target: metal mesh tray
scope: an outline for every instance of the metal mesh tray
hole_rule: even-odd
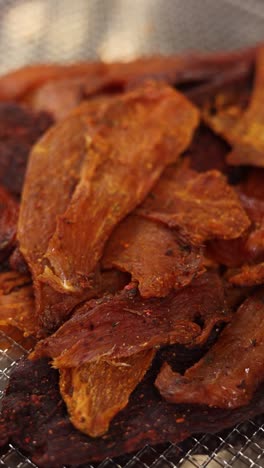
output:
[[[255,43],[264,39],[264,0],[165,0],[89,0],[0,0],[0,73],[31,62],[68,61],[100,58],[104,60],[130,59],[143,54],[160,53],[168,54],[188,49],[211,50],[236,48]],[[115,460],[108,459],[98,465],[86,465],[85,468],[162,468],[264,468],[264,415],[240,425],[233,429],[217,435],[193,437],[179,445],[169,443],[158,448],[146,447],[136,455],[125,456]],[[17,336],[12,338],[0,330],[0,400],[13,368],[21,357],[27,353],[30,347],[30,340]],[[31,468],[36,466],[11,444],[5,453],[0,454],[0,467],[13,468]]]

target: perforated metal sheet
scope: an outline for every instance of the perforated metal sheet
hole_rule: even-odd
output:
[[[100,58],[107,61],[119,59],[127,60],[143,54],[149,54],[158,52],[167,54],[190,49],[208,50],[229,49],[251,44],[264,40],[264,0],[88,0],[0,0],[0,73],[31,62],[66,61]],[[241,424],[232,430],[216,436],[204,436],[189,439],[180,446],[169,444],[158,449],[147,446],[134,457],[126,456],[116,461],[106,460],[97,466],[101,468],[229,468],[264,468],[264,417],[260,416],[257,420]],[[30,346],[29,340],[21,338],[15,340],[0,331],[0,399],[7,383],[11,371],[21,356],[25,355]],[[0,467],[13,468],[31,468],[36,466],[10,445],[8,451],[0,455]],[[88,465],[84,468],[94,468],[95,465]]]

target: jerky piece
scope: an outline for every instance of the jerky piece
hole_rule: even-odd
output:
[[[15,245],[16,237],[17,222],[18,218],[18,212],[19,208],[17,203],[13,197],[2,187],[0,185],[0,260],[4,260],[8,256]]]
[[[80,178],[66,211],[57,217],[56,229],[50,241],[45,257],[47,264],[42,279],[60,291],[76,292],[89,285],[89,275],[94,269],[103,252],[104,245],[116,224],[140,203],[155,183],[165,166],[177,159],[179,155],[188,145],[198,121],[197,111],[183,96],[170,88],[152,83],[111,101],[98,118],[92,119],[86,118],[89,134],[89,150],[81,170]]]
[[[54,365],[58,367],[76,367],[88,362],[96,360],[105,355],[110,359],[127,357],[142,350],[173,343],[179,343],[191,346],[205,342],[214,326],[218,323],[229,321],[230,315],[225,305],[224,292],[221,280],[215,272],[208,272],[195,279],[192,283],[179,291],[175,291],[165,298],[155,298],[143,300],[137,292],[136,288],[132,289],[128,287],[120,293],[113,297],[107,297],[85,304],[53,335],[38,343],[33,354],[34,358],[45,356],[54,357]]]
[[[153,384],[155,372],[151,371],[133,393],[126,408],[115,417],[107,434],[99,438],[90,438],[73,427],[61,398],[58,387],[58,373],[48,365],[45,359],[34,362],[22,361],[15,368],[12,374],[7,392],[3,400],[2,420],[0,420],[0,443],[4,444],[8,440],[28,454],[37,465],[42,468],[59,468],[63,465],[76,465],[89,463],[131,452],[141,449],[147,444],[153,445],[169,441],[173,443],[179,442],[195,433],[214,433],[260,414],[264,411],[263,387],[259,389],[249,405],[235,410],[218,409],[195,405],[172,405],[161,399]]]
[[[231,127],[228,133],[228,140],[231,144],[233,148],[227,159],[227,163],[235,165],[251,165],[259,167],[264,167],[264,159],[263,155],[264,151],[264,145],[262,137],[263,119],[263,111],[264,93],[263,89],[264,77],[264,47],[261,47],[257,53],[256,64],[256,71],[254,87],[250,101],[249,106],[244,114],[235,125]]]
[[[67,406],[71,421],[76,428],[90,436],[95,437],[101,436],[108,430],[110,422],[116,414],[126,406],[130,395],[137,385],[142,379],[150,366],[154,356],[155,352],[150,349],[136,354],[120,360],[107,360],[107,357],[97,361],[83,365],[77,368],[69,369],[60,369],[60,391]]]
[[[229,278],[229,281],[233,284],[240,286],[254,286],[264,284],[264,262],[254,265],[244,265],[239,272]]]
[[[53,121],[52,117],[48,114],[43,112],[32,112],[15,103],[0,103],[0,184],[4,185],[10,192],[16,195],[20,195],[22,188],[27,161],[30,150],[32,146],[45,131],[52,125]]]
[[[115,267],[132,274],[132,279],[139,282],[139,290],[142,297],[165,297],[172,289],[187,285],[192,279],[202,268],[202,264],[201,248],[194,246],[187,238],[181,237],[178,233],[168,229],[166,226],[135,215],[130,215],[121,222],[115,230],[107,243],[102,261],[103,268],[108,268]]]
[[[182,375],[173,372],[169,366],[165,364],[160,373],[155,383],[161,394],[170,403],[192,403],[205,404],[222,408],[234,408],[248,404],[251,400],[255,391],[263,380],[264,358],[264,289],[255,295],[250,297],[242,304],[230,323],[225,329],[218,340],[202,359]]]
[[[230,239],[239,237],[248,227],[250,223],[248,218],[242,207],[238,197],[232,187],[228,185],[224,176],[217,171],[212,170],[199,174],[189,169],[179,169],[169,168],[158,182],[154,189],[137,211],[141,215],[150,219],[160,221],[171,227],[181,228],[186,232],[197,242],[201,242],[214,238]]]
[[[246,179],[236,187],[236,189],[243,207],[247,214],[251,222],[251,226],[240,238],[232,240],[214,240],[209,243],[207,251],[211,258],[229,267],[239,267],[245,263],[263,262],[264,258],[264,191],[263,186],[264,170],[260,169],[251,169]]]
[[[34,294],[30,276],[21,274],[16,272],[6,272],[0,274],[0,326],[5,326],[10,325],[17,328],[22,331],[23,331],[25,336],[30,335],[36,335],[38,326],[35,311]]]

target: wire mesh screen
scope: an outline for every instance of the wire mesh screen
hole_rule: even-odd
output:
[[[261,41],[264,36],[264,0],[165,0],[97,0],[0,0],[0,73],[31,62],[69,61],[100,58],[107,61],[119,59],[128,60],[143,54],[160,53],[171,53],[188,49],[211,50],[236,48]],[[158,448],[146,447],[135,456],[124,456],[117,460],[106,460],[97,466],[101,468],[176,468],[222,468],[260,468],[264,467],[264,417],[260,417],[253,421],[249,421],[219,435],[210,436],[206,435],[189,439],[179,446],[169,443]],[[0,331],[0,399],[8,381],[10,373],[20,357],[27,353],[31,345],[30,340],[20,337],[11,337]],[[11,468],[23,468],[35,466],[32,462],[10,445],[7,451],[0,455],[0,466]],[[86,468],[96,467],[88,464]]]

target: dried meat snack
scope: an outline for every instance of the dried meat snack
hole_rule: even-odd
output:
[[[225,178],[220,172],[213,170],[202,173],[197,173],[191,169],[177,168],[170,167],[163,175],[150,194],[138,209],[137,213],[147,218],[162,222],[170,227],[179,228],[186,232],[195,242],[200,243],[213,238],[230,239],[239,237],[249,226],[250,222],[234,190],[227,182]]]
[[[198,274],[203,271],[202,260],[202,248],[194,245],[188,238],[181,235],[176,231],[171,230],[162,224],[151,220],[145,219],[135,215],[130,215],[118,225],[107,243],[101,263],[104,268],[115,268],[131,273],[133,281],[138,281],[139,285],[139,291],[142,297],[164,297],[174,289],[185,286]]]
[[[91,288],[94,267],[102,254],[104,245],[115,225],[142,200],[155,182],[166,165],[177,159],[179,155],[188,145],[198,121],[198,111],[180,94],[168,87],[154,84],[149,84],[114,100],[84,104],[65,120],[53,127],[35,147],[31,155],[22,200],[18,230],[20,249],[31,269],[33,276],[38,310],[45,316],[46,303],[42,304],[37,292],[41,289],[40,283],[46,283],[60,294],[82,295],[84,288]],[[47,313],[46,325],[54,326],[52,314]],[[45,232],[40,231],[40,218],[45,227]]]
[[[264,99],[263,85],[264,81],[264,48],[262,47],[257,51],[256,64],[256,72],[254,86],[248,107],[245,112],[234,126],[231,126],[228,135],[228,140],[231,144],[233,148],[227,158],[228,164],[239,165],[251,165],[259,167],[264,167],[264,156],[263,158],[264,147],[262,139],[262,125],[263,127],[262,107]]]
[[[264,412],[263,387],[258,390],[249,405],[233,410],[210,408],[204,405],[173,405],[168,403],[160,397],[153,384],[157,371],[155,367],[150,371],[143,381],[132,394],[128,406],[114,418],[109,431],[104,437],[92,438],[75,429],[71,423],[58,388],[58,372],[51,368],[46,360],[42,359],[35,362],[21,361],[12,374],[6,395],[3,400],[2,416],[0,420],[0,442],[2,446],[9,441],[27,453],[40,468],[59,468],[63,465],[77,465],[133,452],[142,448],[147,444],[153,445],[168,441],[179,442],[191,435],[196,433],[214,433],[260,414]]]
[[[67,367],[75,367],[96,360],[105,355],[114,359],[129,356],[142,350],[168,344],[177,343],[192,346],[205,342],[215,325],[229,321],[231,316],[225,301],[223,285],[217,273],[213,272],[207,272],[197,278],[188,286],[172,293],[165,298],[152,298],[143,300],[138,293],[137,288],[128,286],[122,291],[114,296],[108,296],[88,302],[79,308],[69,320],[54,334],[38,343],[33,353],[33,359],[44,356],[53,357],[54,365],[60,368]]]
[[[264,376],[263,370],[264,330],[264,289],[260,291],[246,300],[234,315],[231,323],[227,325],[217,341],[199,362],[185,372],[183,376],[178,373],[173,372],[169,365],[165,364],[157,378],[155,384],[161,394],[169,403],[205,404],[211,407],[216,407],[230,409],[249,404],[256,390],[263,380]]]

